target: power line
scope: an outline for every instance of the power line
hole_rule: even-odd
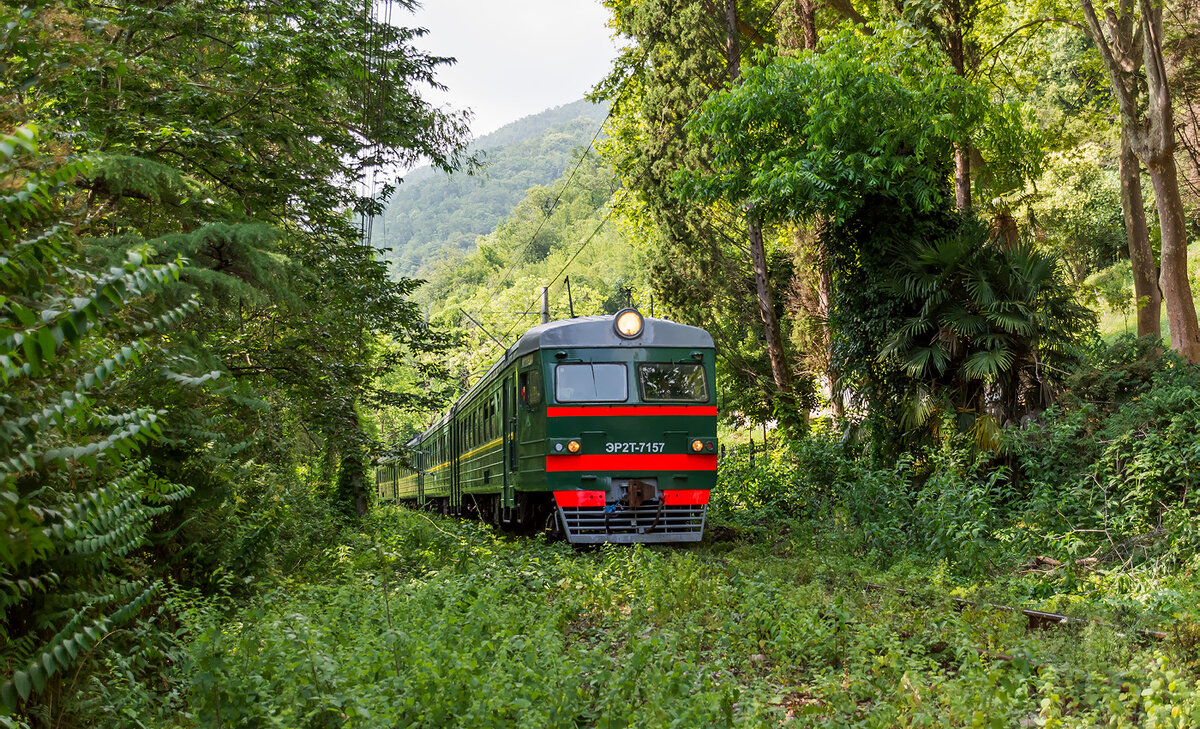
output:
[[[548,288],[554,284],[577,258],[587,246],[595,237],[609,220],[615,212],[617,207],[613,206],[588,237],[584,239],[577,250],[558,272],[548,280],[545,286]],[[508,337],[520,322],[518,317],[513,323],[506,332],[502,335],[502,339],[507,340]],[[529,309],[541,294],[540,293],[530,301],[530,303],[524,308]]]
[[[536,230],[518,256],[514,258],[513,262],[496,285],[497,289],[503,285],[508,277],[523,260],[545,224],[555,211],[564,193],[570,186],[583,162],[593,147],[596,141],[603,130],[611,112],[611,105],[609,110],[593,136],[587,147],[581,155],[566,182],[557,194],[554,201],[542,218]]]

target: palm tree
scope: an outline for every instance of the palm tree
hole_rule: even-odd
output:
[[[1076,343],[1095,323],[1095,315],[1077,301],[1061,274],[1058,260],[1021,241],[1003,247],[990,242],[987,231],[975,221],[965,221],[955,232],[939,240],[918,245],[899,262],[889,287],[912,311],[884,343],[880,357],[898,363],[911,381],[905,401],[904,427],[911,429],[926,427],[930,417],[945,404],[964,414],[981,446],[993,445],[1002,423],[1045,408],[1054,397],[1059,376],[1074,357]]]

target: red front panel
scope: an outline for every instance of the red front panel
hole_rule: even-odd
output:
[[[606,503],[604,491],[555,491],[554,494],[556,502],[560,507],[595,507],[604,508]]]
[[[677,490],[667,489],[662,492],[663,503],[666,505],[708,505],[710,491],[706,489],[682,490]]]
[[[595,473],[625,472],[700,471],[717,471],[717,455],[713,454],[594,454],[592,455],[548,455],[546,461],[546,472],[580,472],[585,471]]]
[[[640,416],[655,415],[678,416],[716,416],[717,412],[716,406],[657,406],[638,405],[634,406],[548,406],[546,413],[548,417],[603,416]]]

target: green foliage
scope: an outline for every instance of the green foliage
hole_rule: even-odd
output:
[[[763,54],[743,74],[740,86],[713,96],[689,125],[693,134],[711,140],[714,172],[679,177],[683,193],[747,206],[763,221],[809,220],[821,216],[839,224],[852,216],[868,198],[893,198],[923,213],[942,205],[955,142],[970,137],[989,159],[993,174],[1004,179],[1009,189],[1037,172],[1037,140],[1019,109],[993,104],[985,90],[956,75],[926,38],[904,27],[877,27],[871,34],[855,29],[828,36],[821,51],[778,57]]]
[[[901,426],[915,429],[924,426],[946,396],[958,412],[970,411],[1002,423],[1045,408],[1061,385],[1062,374],[1078,361],[1078,342],[1095,324],[1095,316],[1078,302],[1061,277],[1056,260],[1022,244],[1004,248],[991,242],[981,226],[965,223],[951,235],[928,244],[917,243],[887,286],[912,313],[901,321],[881,348],[880,357],[893,359],[915,382],[906,399]],[[981,446],[995,447],[995,432],[984,432],[978,418],[974,424]]]
[[[1052,252],[1067,264],[1072,281],[1079,285],[1091,274],[1128,255],[1116,169],[1105,169],[1101,155],[1106,152],[1097,144],[1082,144],[1069,152],[1049,155],[1044,173],[1035,186],[1039,193],[1029,206],[1029,214],[1039,245]]]
[[[290,582],[225,616],[222,604],[198,603],[186,615],[185,668],[173,676],[194,712],[174,720],[179,725],[311,726],[648,726],[1010,726],[1031,718],[1058,726],[1126,725],[1149,714],[1193,720],[1200,686],[1170,648],[1146,647],[1099,623],[1076,630],[1028,631],[1023,617],[984,606],[956,606],[947,598],[956,588],[933,566],[906,582],[908,593],[862,589],[862,580],[880,579],[847,553],[855,533],[834,522],[771,521],[758,540],[740,536],[690,549],[606,548],[581,551],[536,540],[508,540],[479,525],[391,508],[378,515],[375,534],[365,531],[314,564],[310,580]],[[163,710],[135,694],[123,705],[116,686],[107,701],[131,710],[124,716],[150,724]],[[996,590],[965,595],[978,603],[1010,601],[1012,596]]]
[[[374,378],[443,345],[408,298],[417,282],[390,279],[386,265],[362,239],[355,217],[378,215],[389,190],[370,189],[371,170],[426,161],[447,170],[464,161],[465,119],[436,110],[418,94],[446,61],[414,47],[423,32],[393,24],[349,2],[275,4],[269,12],[214,1],[157,7],[122,4],[47,4],[2,10],[0,94],[5,131],[36,123],[43,135],[37,156],[27,134],[4,138],[0,151],[26,156],[4,168],[0,312],[1,450],[6,538],[1,566],[8,591],[0,663],[5,672],[7,704],[46,724],[67,723],[102,692],[93,679],[102,668],[143,689],[162,667],[148,656],[169,640],[171,615],[129,621],[140,604],[161,608],[166,581],[206,591],[241,592],[268,573],[293,570],[336,537],[342,521],[335,502],[354,514],[366,507],[363,469],[375,445],[361,423],[358,409],[382,401],[402,405],[425,401],[425,394],[381,391]],[[101,639],[129,660],[92,651]]]
[[[771,445],[740,445],[731,449],[722,457],[718,477],[718,488],[712,493],[712,504],[718,518],[735,519],[739,517],[752,520],[767,517],[793,517],[816,514],[839,497],[843,485],[857,477],[857,466],[840,443],[817,428],[812,436],[790,440],[783,439],[782,434],[776,434],[777,442]]]
[[[1019,485],[1027,495],[1030,530],[1046,534],[1070,533],[1111,557],[1166,566],[1189,558],[1200,545],[1191,523],[1196,519],[1193,492],[1200,470],[1200,451],[1196,446],[1200,425],[1200,372],[1169,355],[1160,355],[1157,344],[1125,337],[1098,353],[1091,366],[1075,376],[1072,396],[1011,438],[1011,446],[1024,473]]]
[[[5,538],[0,549],[0,611],[3,615],[0,692],[4,715],[29,709],[41,695],[57,693],[65,670],[77,668],[115,628],[129,622],[149,601],[160,583],[148,577],[136,553],[146,545],[153,522],[193,490],[153,475],[148,460],[133,457],[162,434],[160,409],[124,406],[112,397],[116,383],[147,358],[160,356],[165,348],[157,331],[176,325],[197,306],[193,299],[150,317],[144,301],[180,276],[182,259],[156,266],[147,262],[154,252],[147,247],[128,252],[123,264],[95,274],[82,265],[68,205],[72,183],[90,167],[87,159],[55,165],[40,152],[35,128],[23,127],[0,140],[0,180],[9,192],[0,201],[0,279],[6,293],[0,297],[0,361],[5,387],[0,392],[0,519]]]

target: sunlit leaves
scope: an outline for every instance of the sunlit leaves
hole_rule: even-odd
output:
[[[852,29],[830,36],[820,51],[778,58],[765,53],[744,71],[741,85],[715,95],[688,125],[695,136],[708,141],[714,154],[714,173],[700,172],[678,178],[682,191],[708,199],[723,199],[752,208],[765,221],[808,220],[820,215],[838,222],[854,214],[866,196],[883,194],[925,212],[944,203],[954,144],[965,137],[978,139],[997,175],[1022,181],[1037,171],[1036,139],[1027,120],[1018,110],[993,103],[986,90],[955,74],[929,40],[907,28],[879,27],[871,35]]]

